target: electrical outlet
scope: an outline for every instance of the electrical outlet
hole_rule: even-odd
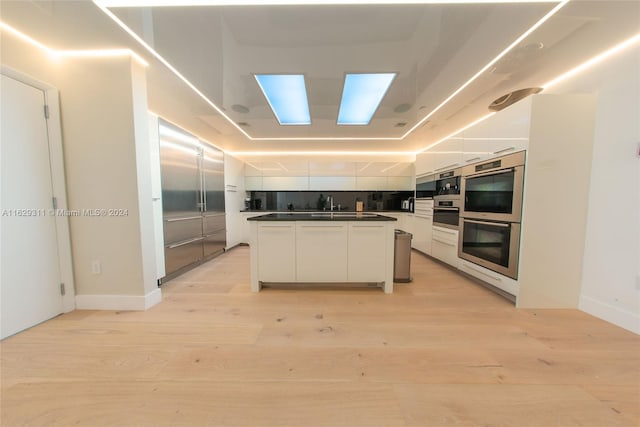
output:
[[[637,274],[636,277],[636,290],[640,291],[640,274]]]
[[[100,261],[96,260],[93,260],[91,264],[91,268],[92,274],[97,275],[101,274],[101,265]]]

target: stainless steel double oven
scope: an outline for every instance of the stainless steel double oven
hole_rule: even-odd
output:
[[[458,252],[459,257],[514,279],[518,278],[518,264],[524,173],[525,151],[462,168],[461,191],[463,197],[460,216],[460,228]]]

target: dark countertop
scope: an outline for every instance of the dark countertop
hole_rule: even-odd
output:
[[[328,212],[321,212],[316,213],[272,213],[249,218],[246,219],[249,221],[398,221],[394,218],[367,212],[362,213],[348,212],[336,212],[332,213]]]
[[[322,212],[325,213],[330,213],[330,211],[320,211],[316,209],[311,210],[297,209],[293,211],[287,210],[268,210],[262,209],[258,210],[248,209],[244,209],[239,211],[242,213],[258,213],[262,212],[267,213],[280,213],[305,214]],[[395,213],[411,213],[407,210],[365,210],[364,213],[374,214]],[[356,212],[352,210],[343,210],[341,211],[334,211],[334,213],[351,214],[355,214]]]

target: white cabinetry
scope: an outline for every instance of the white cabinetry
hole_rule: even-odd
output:
[[[450,265],[455,268],[459,268],[458,247],[458,239],[459,231],[455,230],[434,226],[432,228],[432,242],[431,255],[436,258]]]
[[[246,191],[262,191],[262,172],[260,166],[256,164],[247,162],[244,166],[245,182],[245,187]]]
[[[246,162],[245,172],[245,186],[247,191],[302,191],[306,190],[317,191],[410,191],[414,189],[414,162],[370,162],[366,163],[326,161],[288,160],[282,159],[278,161],[272,160]]]
[[[431,255],[432,250],[431,246],[433,217],[433,208],[434,204],[433,200],[417,199],[416,198],[413,219],[413,232],[412,247],[417,250],[426,254]]]
[[[417,154],[415,168],[416,176],[440,172],[458,167],[460,167],[463,163],[462,139],[458,138],[449,138],[431,149],[425,152]]]
[[[361,191],[378,191],[381,189],[386,189],[387,185],[387,177],[381,176],[357,176],[356,179],[356,190]]]
[[[245,191],[244,172],[244,163],[237,159],[225,153],[224,158],[225,205],[226,217],[226,248],[230,248],[244,242],[244,230],[243,217],[240,211],[244,206]]]
[[[245,186],[247,191],[303,191],[309,189],[308,174],[309,176],[307,162],[282,160],[280,161],[271,161],[247,162],[245,168]]]
[[[462,150],[464,163],[468,164],[502,155],[527,149],[529,141],[531,108],[533,98],[529,97],[509,107],[455,136],[463,142]]]
[[[385,276],[387,249],[385,228],[388,226],[384,223],[378,222],[350,222],[348,229],[348,280],[354,282],[374,282]]]
[[[407,162],[362,162],[356,164],[356,190],[371,191],[410,191],[414,189],[414,167],[413,163]]]
[[[314,191],[351,191],[355,189],[356,183],[356,176],[309,176],[309,190]]]
[[[518,282],[508,277],[502,275],[478,265],[459,258],[459,269],[464,272],[483,281],[512,295],[518,297]]]
[[[415,224],[414,226],[415,221],[414,214],[412,213],[406,213],[408,214],[404,214],[404,218],[403,222],[402,227],[401,229],[405,231],[414,235]],[[413,246],[413,239],[412,241],[412,248]]]
[[[416,176],[454,168],[510,153],[528,149],[531,118],[532,97],[529,97],[505,109],[472,127],[449,138],[428,151],[417,154],[415,165]]]
[[[296,249],[297,257],[296,261],[297,281],[304,282],[347,282],[347,250],[348,222],[299,221],[296,225]]]
[[[286,282],[293,282],[296,278],[296,234],[295,223],[291,222],[252,222],[253,226],[257,227],[257,242],[251,242],[251,251],[257,251],[257,268],[259,276],[263,281]]]
[[[418,176],[430,173],[434,170],[434,157],[429,150],[426,152],[419,153],[416,155],[415,170],[415,175]]]
[[[392,220],[358,220],[354,221],[330,220],[309,220],[305,219],[298,221],[263,221],[258,219],[250,221],[251,288],[255,293],[260,290],[262,282],[281,283],[369,283],[384,284],[384,293],[393,293],[394,229]]]
[[[456,138],[449,138],[429,151],[434,156],[433,165],[435,172],[440,172],[458,167],[460,167],[463,163],[463,140]]]
[[[264,176],[262,179],[262,191],[298,191],[307,190],[309,187],[309,178],[305,176],[301,177],[277,176]]]

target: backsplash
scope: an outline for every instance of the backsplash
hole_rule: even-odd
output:
[[[364,210],[371,211],[394,210],[401,210],[401,201],[414,196],[413,191],[293,191],[250,191],[252,201],[251,208],[255,209],[256,205],[255,200],[259,200],[260,210],[270,211],[275,210],[318,210],[329,209],[328,196],[334,197],[334,207],[340,205],[340,209],[344,211],[354,211],[357,199],[364,202]]]

